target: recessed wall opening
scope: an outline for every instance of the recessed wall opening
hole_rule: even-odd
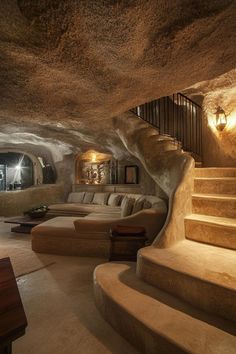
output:
[[[28,188],[34,184],[34,168],[32,160],[28,156],[24,154],[12,152],[5,153],[0,153],[0,191],[13,190],[18,190]]]
[[[118,167],[117,169],[118,162],[111,154],[107,153],[101,153],[94,150],[88,150],[88,151],[78,156],[76,160],[76,184],[116,184],[118,179],[117,173]]]
[[[42,184],[54,184],[56,180],[56,176],[55,171],[52,165],[48,163],[43,157],[34,156],[33,154],[22,151],[5,150],[0,151],[0,191],[8,191],[23,190],[32,186],[36,186]]]

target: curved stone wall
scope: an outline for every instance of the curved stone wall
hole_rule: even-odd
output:
[[[173,141],[162,137],[157,130],[153,128],[130,112],[119,116],[114,119],[114,125],[117,132],[129,152],[135,156],[140,160],[147,171],[156,183],[161,191],[168,201],[169,205],[169,210],[166,222],[161,232],[154,241],[153,244],[159,247],[168,247],[172,244],[184,238],[184,216],[191,213],[191,196],[193,189],[193,181],[194,161],[191,156],[181,150],[177,150],[177,147]]]

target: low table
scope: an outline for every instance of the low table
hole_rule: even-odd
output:
[[[109,261],[137,261],[137,253],[140,248],[144,247],[147,240],[145,233],[145,228],[137,226],[131,226],[117,225],[116,227],[112,228],[110,237],[111,243],[110,256]]]
[[[19,233],[30,234],[32,228],[56,216],[53,215],[47,215],[41,218],[35,218],[35,219],[28,217],[30,216],[26,216],[11,218],[9,219],[4,221],[5,223],[18,224],[18,226],[15,226],[11,228],[11,232],[15,232]]]
[[[10,260],[9,258],[0,259],[0,354],[12,354],[12,342],[25,334],[25,330],[27,325],[27,321],[23,306],[21,300],[15,277]]]

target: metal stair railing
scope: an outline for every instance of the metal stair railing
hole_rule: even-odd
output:
[[[194,102],[192,100],[180,93],[177,93],[170,96],[163,97],[159,99],[146,103],[131,109],[132,112],[159,130],[159,133],[165,135],[169,135],[178,141],[181,142],[183,150],[190,152],[200,157],[202,154],[202,110],[201,106]]]

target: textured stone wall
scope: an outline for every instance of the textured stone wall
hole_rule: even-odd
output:
[[[61,202],[65,200],[64,195],[64,188],[63,184],[57,184],[53,185],[44,185],[32,187],[24,190],[0,192],[0,216],[12,216],[21,215],[25,211],[34,207],[36,207],[42,204],[48,205],[54,203]]]
[[[192,87],[186,90],[185,89],[185,94],[202,105],[203,111],[203,120],[202,131],[203,135],[202,146],[203,149],[202,158],[204,166],[212,166],[221,167],[225,166],[232,167],[236,166],[236,87],[236,71],[235,69],[212,80],[207,80],[196,84]],[[224,130],[220,133],[216,128],[216,117],[215,113],[218,106],[220,106],[225,112],[227,119],[227,124]]]

